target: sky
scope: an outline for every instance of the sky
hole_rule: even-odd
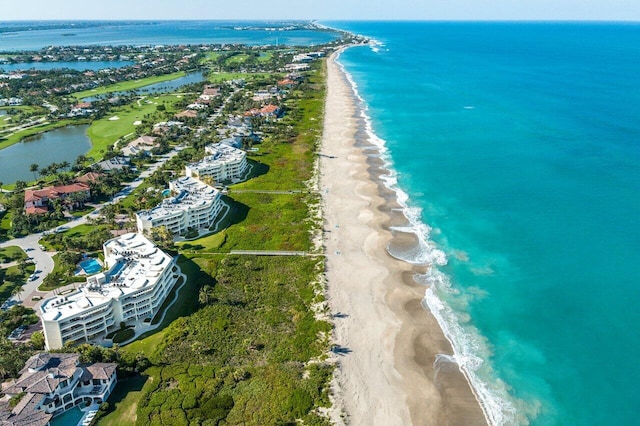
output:
[[[322,21],[341,20],[597,20],[640,21],[640,0],[296,0],[92,0],[4,0],[0,10],[0,20],[60,20],[83,19],[99,20],[124,19],[140,20],[149,19],[256,19],[260,20],[315,19]]]

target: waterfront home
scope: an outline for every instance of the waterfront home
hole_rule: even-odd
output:
[[[137,228],[139,233],[149,233],[155,228],[163,226],[174,235],[178,235],[186,233],[190,230],[208,229],[213,225],[216,218],[222,210],[223,205],[220,192],[216,189],[192,177],[182,177],[169,183],[172,196],[164,200],[157,206],[150,210],[146,210],[136,213]]]
[[[218,143],[205,146],[205,153],[208,154],[204,159],[198,162],[188,164],[185,168],[185,172],[187,176],[200,178],[209,177],[217,182],[228,181],[238,181],[244,174],[248,165],[245,152],[227,144]]]
[[[24,196],[24,205],[26,214],[40,214],[48,212],[50,200],[61,199],[69,208],[75,208],[90,198],[90,189],[88,185],[84,183],[79,182],[67,185],[48,187],[38,190],[26,189]]]
[[[173,258],[164,252],[142,234],[129,233],[107,241],[103,244],[104,260],[107,270],[87,277],[87,282],[77,290],[63,296],[58,296],[45,300],[40,307],[45,342],[47,349],[57,349],[63,347],[66,342],[96,341],[105,338],[106,334],[121,329],[121,323],[131,326],[135,326],[146,320],[151,321],[177,280],[178,270]]]
[[[38,353],[27,360],[19,378],[3,385],[2,393],[19,400],[15,406],[6,402],[0,402],[0,426],[43,426],[48,425],[51,419],[67,410],[80,405],[100,404],[107,400],[117,382],[116,363],[80,363],[80,355],[72,353]]]

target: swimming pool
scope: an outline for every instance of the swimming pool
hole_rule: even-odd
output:
[[[74,426],[78,424],[84,415],[84,414],[77,406],[55,417],[51,420],[50,425],[53,426]]]
[[[162,191],[162,192],[163,197],[169,197],[167,196],[171,195],[171,191],[170,189],[166,189]]]
[[[89,258],[89,259],[83,261],[79,263],[80,267],[84,270],[86,274],[91,275],[101,271],[102,267],[98,262],[97,260],[93,258]]]

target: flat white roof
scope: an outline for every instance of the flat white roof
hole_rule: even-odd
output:
[[[205,147],[205,152],[209,154],[202,160],[198,162],[189,164],[188,167],[194,170],[197,170],[218,165],[220,166],[233,163],[240,162],[246,157],[246,153],[244,151],[225,144],[217,143],[219,144],[212,144]]]
[[[206,206],[216,202],[219,197],[219,191],[216,189],[192,177],[182,177],[169,183],[173,195],[165,199],[156,207],[150,210],[139,211],[136,215],[145,220],[152,220],[174,215],[178,215],[187,210]]]
[[[105,263],[113,266],[107,271],[87,277],[87,282],[76,292],[63,296],[58,296],[47,300],[41,305],[42,318],[46,320],[61,320],[106,304],[111,300],[124,297],[146,287],[151,287],[155,285],[162,273],[171,263],[171,257],[158,248],[155,244],[142,235],[134,233],[128,233],[104,243],[105,251],[108,255]]]

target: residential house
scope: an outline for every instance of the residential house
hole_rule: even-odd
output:
[[[104,171],[107,172],[114,170],[121,170],[130,166],[129,159],[126,157],[118,156],[96,163],[97,166]]]
[[[50,201],[57,199],[61,200],[68,206],[72,208],[76,207],[82,202],[90,198],[90,188],[87,184],[80,182],[67,185],[48,187],[38,190],[26,189],[24,196],[24,205],[26,214],[39,214],[46,213],[49,207]]]
[[[116,363],[80,363],[80,354],[70,353],[38,353],[27,360],[18,379],[3,385],[2,393],[12,397],[20,397],[19,401],[13,408],[6,402],[0,404],[0,425],[7,426],[47,426],[51,419],[60,414],[79,405],[100,404],[107,400],[117,382]]]
[[[121,151],[125,156],[131,157],[141,153],[149,155],[153,149],[159,146],[159,144],[155,142],[157,139],[157,137],[143,135],[127,144]]]

